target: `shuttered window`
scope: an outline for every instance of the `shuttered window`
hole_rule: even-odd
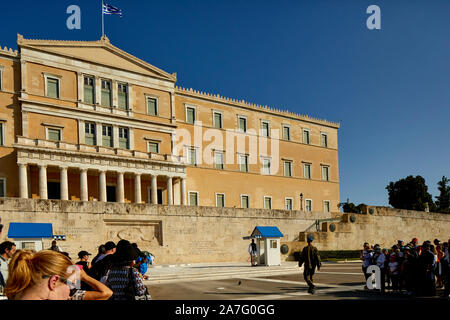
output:
[[[187,107],[186,110],[186,119],[187,123],[194,124],[195,120],[195,108]]]
[[[269,197],[264,197],[264,209],[272,209],[272,199]]]
[[[157,142],[148,142],[148,152],[153,153],[159,153],[159,143]]]
[[[292,175],[292,162],[288,161],[284,161],[284,176],[289,177],[293,176]]]
[[[48,140],[57,141],[61,141],[61,131],[60,129],[48,128],[47,127],[47,132]]]
[[[198,193],[194,192],[190,192],[189,195],[189,205],[192,206],[198,206]]]
[[[102,106],[111,107],[112,103],[111,98],[111,90],[112,86],[110,81],[104,80],[102,80],[101,83],[101,104]]]
[[[4,128],[5,124],[4,123],[0,123],[0,145],[3,146],[5,145],[4,136],[5,126]]]
[[[326,213],[330,212],[330,203],[331,202],[327,201],[322,202],[324,203],[324,212],[326,212]]]
[[[222,128],[222,114],[217,112],[214,112],[214,127],[217,128]]]
[[[112,130],[112,126],[108,126],[104,125],[102,127],[102,145],[105,147],[113,147],[113,139]]]
[[[248,156],[246,155],[239,155],[239,161],[240,171],[243,172],[248,172]]]
[[[196,153],[196,149],[194,148],[189,148],[188,151],[188,163],[191,165],[197,165]]]
[[[245,195],[241,196],[241,208],[249,208],[249,197]]]
[[[290,127],[284,126],[283,129],[283,138],[284,140],[288,140],[289,142],[290,138]]]
[[[269,123],[267,122],[263,122],[261,123],[262,125],[262,136],[267,137],[269,137]]]
[[[242,117],[239,117],[239,130],[242,132],[247,132],[247,119]]]
[[[85,123],[85,144],[90,145],[96,145],[96,128],[95,123]]]
[[[223,153],[219,152],[216,152],[215,155],[215,168],[218,169],[224,169],[224,157]]]
[[[225,207],[225,195],[223,194],[216,194],[216,206],[219,207]]]
[[[94,104],[95,102],[95,88],[94,84],[95,82],[93,77],[84,77],[84,102],[88,104]]]
[[[311,179],[311,165],[309,164],[304,164],[304,178],[309,179]]]
[[[303,130],[303,143],[308,144],[310,144],[310,134],[309,130]]]
[[[293,200],[289,198],[285,200],[285,209],[288,210],[292,210],[293,208]]]
[[[328,135],[323,133],[321,135],[321,145],[324,147],[328,147]]]
[[[327,181],[329,181],[329,167],[327,166],[322,166],[322,180]]]
[[[126,84],[118,84],[118,108],[124,110],[126,110],[128,107],[128,85]]]
[[[271,170],[271,166],[270,159],[268,159],[264,158],[263,161],[263,174],[269,174],[271,173],[270,168]]]
[[[306,211],[311,212],[312,210],[312,200],[306,199],[305,202]]]
[[[149,115],[157,116],[158,112],[157,107],[157,99],[153,98],[147,98],[147,111]]]
[[[119,130],[119,148],[125,149],[129,149],[129,129],[120,127]]]
[[[47,96],[50,97],[55,98],[59,98],[59,79],[47,77]]]

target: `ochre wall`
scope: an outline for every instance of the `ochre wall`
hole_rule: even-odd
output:
[[[9,222],[53,223],[53,234],[67,235],[67,240],[58,242],[59,246],[74,258],[80,249],[95,253],[99,245],[110,240],[117,242],[122,237],[138,244],[141,249],[150,251],[155,255],[157,264],[208,262],[229,262],[246,261],[248,258],[247,247],[249,243],[241,238],[250,235],[255,226],[277,226],[284,235],[281,241],[288,244],[291,248],[300,248],[305,243],[299,242],[299,235],[315,222],[315,220],[339,216],[343,222],[336,223],[337,227],[336,232],[327,232],[315,233],[316,238],[315,245],[321,250],[360,249],[365,240],[372,244],[378,243],[383,247],[388,247],[396,243],[398,239],[409,241],[414,237],[418,237],[420,242],[437,238],[444,242],[450,236],[450,215],[400,210],[376,207],[373,214],[357,214],[355,224],[348,220],[349,216],[340,214],[308,213],[296,211],[224,208],[145,205],[71,201],[58,201],[5,198],[0,200],[0,216],[4,225],[1,241],[7,239]],[[45,239],[44,248],[49,247],[51,239]],[[290,259],[289,255],[283,255],[282,260]]]

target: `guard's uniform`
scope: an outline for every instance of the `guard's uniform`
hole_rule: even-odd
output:
[[[314,275],[316,266],[320,271],[321,263],[320,257],[316,247],[315,247],[310,243],[304,247],[300,256],[299,263],[300,268],[304,263],[304,278],[307,283],[309,287],[308,293],[314,293],[313,275]]]

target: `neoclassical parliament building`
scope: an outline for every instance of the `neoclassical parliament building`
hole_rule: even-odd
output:
[[[199,91],[176,86],[177,73],[168,73],[123,51],[111,44],[106,36],[97,41],[63,41],[26,39],[18,34],[18,50],[0,49],[0,197],[131,203],[294,210],[326,212],[338,211],[339,194],[338,145],[338,123],[314,118]],[[180,133],[188,133],[194,138],[199,130],[224,134],[235,132],[231,139],[242,138],[246,141],[266,141],[269,148],[252,148],[249,143],[241,150],[234,150],[221,145],[208,149],[209,140],[199,145],[195,141],[180,143]],[[213,161],[202,161],[206,153]]]

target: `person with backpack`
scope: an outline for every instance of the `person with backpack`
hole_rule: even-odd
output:
[[[316,247],[313,246],[312,243],[314,239],[313,236],[309,235],[307,237],[307,246],[304,247],[300,256],[299,263],[299,268],[304,264],[304,278],[309,288],[307,293],[315,294],[315,286],[313,280],[313,276],[315,272],[315,269],[320,270],[321,266],[321,262],[319,253]]]
[[[139,256],[139,252],[126,240],[120,240],[124,241],[119,247],[118,243],[117,250],[113,256],[112,254],[112,264],[107,276],[105,283],[113,292],[111,300],[150,300],[151,298],[146,287],[143,282],[138,270],[134,268],[136,260]]]

